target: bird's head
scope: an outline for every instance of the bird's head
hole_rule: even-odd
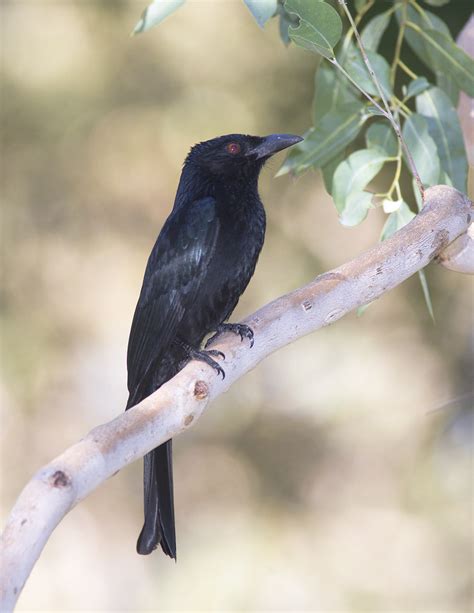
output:
[[[276,153],[293,145],[303,140],[300,136],[285,134],[273,134],[263,137],[238,134],[230,134],[199,143],[192,148],[186,160],[186,164],[191,164],[199,167],[213,175],[229,178],[233,177],[248,177],[253,175],[257,176],[266,161]]]

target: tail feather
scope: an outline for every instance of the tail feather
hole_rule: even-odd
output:
[[[149,554],[160,545],[166,555],[176,559],[176,543],[174,509],[172,459],[172,442],[170,439],[144,456],[144,524],[137,541],[136,551],[140,554],[145,555]],[[130,392],[126,408],[127,410],[138,403],[161,386],[164,382],[170,379],[178,372],[181,361],[181,355],[173,355],[167,359],[162,356],[159,369],[153,371],[153,378],[145,377]]]
[[[172,441],[170,440],[151,451],[144,458],[144,509],[145,521],[137,542],[137,553],[144,555],[150,554],[160,544],[165,554],[176,560],[176,543],[174,511],[172,462]]]

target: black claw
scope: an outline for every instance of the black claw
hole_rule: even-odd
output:
[[[222,352],[218,350],[211,350],[213,349],[206,351],[207,354],[212,356],[215,357],[219,357],[225,360],[225,354]]]
[[[184,365],[191,360],[201,361],[207,364],[225,379],[225,372],[221,366],[212,357],[218,357],[225,361],[225,354],[218,350],[205,350],[195,349],[189,345],[184,341],[180,339],[176,339],[176,344],[185,351],[186,357],[182,364]]]
[[[205,347],[207,347],[222,334],[226,332],[231,332],[239,335],[242,342],[246,337],[250,343],[250,348],[252,348],[254,344],[254,334],[252,329],[248,326],[244,324],[232,324],[227,323],[219,325],[217,329],[215,334],[207,340]]]
[[[207,364],[211,366],[217,373],[219,375],[221,375],[223,380],[225,379],[225,372],[223,368],[216,362],[210,358],[209,357],[210,362],[205,360]],[[216,352],[222,354],[220,355],[224,355],[220,352]]]
[[[237,324],[238,328],[238,332],[240,336],[242,341],[246,338],[250,341],[250,348],[252,348],[254,344],[254,334],[252,329],[248,326],[241,324]]]
[[[206,342],[205,345],[205,349],[217,339],[220,334],[220,333],[217,332],[209,338]]]
[[[222,379],[225,379],[225,372],[223,369],[211,356],[216,357],[220,357],[225,360],[225,355],[221,352],[217,350],[210,350],[206,351],[202,350],[191,350],[189,353],[189,358],[192,359],[204,362],[215,370],[217,374],[222,376]]]

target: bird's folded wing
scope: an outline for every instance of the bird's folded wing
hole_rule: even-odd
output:
[[[175,336],[177,328],[187,308],[191,308],[195,297],[205,276],[208,265],[213,256],[219,229],[219,222],[216,215],[216,204],[214,198],[208,197],[191,202],[173,212],[168,219],[161,232],[149,258],[142,288],[133,319],[129,341],[127,356],[128,376],[128,389],[132,394],[153,364],[169,346]]]

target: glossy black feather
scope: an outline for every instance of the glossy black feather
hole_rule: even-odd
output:
[[[174,210],[166,222],[150,255],[146,269],[142,288],[133,319],[127,354],[128,376],[128,388],[130,392],[136,388],[173,340],[186,312],[192,305],[198,291],[206,277],[209,262],[213,255],[219,230],[219,222],[216,216],[216,204],[214,198],[204,198],[192,201],[187,205]]]
[[[158,237],[147,264],[143,284],[132,323],[127,356],[129,397],[127,409],[139,402],[175,375],[188,359],[187,346],[198,350],[206,335],[213,331],[230,316],[253,273],[264,240],[265,228],[265,213],[258,194],[257,185],[259,173],[266,159],[275,152],[297,142],[299,138],[286,135],[272,135],[264,138],[240,135],[229,135],[195,145],[185,161],[173,209]],[[148,555],[159,544],[167,555],[176,558],[176,544],[174,515],[171,440],[146,455],[144,462],[144,500],[145,522],[137,544],[137,552]]]

